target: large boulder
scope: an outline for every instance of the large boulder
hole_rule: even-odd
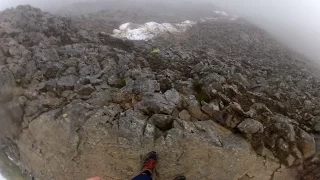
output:
[[[176,105],[172,102],[166,99],[164,95],[159,93],[154,93],[150,94],[147,94],[143,96],[142,101],[137,104],[136,107],[139,110],[149,114],[154,113],[158,114],[159,113],[167,114],[171,114]]]
[[[173,122],[173,117],[169,115],[159,114],[154,114],[149,120],[149,121],[154,123],[156,127],[160,129],[161,130],[168,130],[172,128]]]

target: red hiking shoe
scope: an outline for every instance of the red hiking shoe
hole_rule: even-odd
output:
[[[145,170],[150,170],[148,171],[152,172],[156,165],[158,157],[157,158],[157,153],[153,151],[149,153],[148,153],[143,163],[143,165],[142,169]]]

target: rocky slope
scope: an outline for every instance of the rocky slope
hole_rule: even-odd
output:
[[[139,172],[139,163],[146,152],[156,149],[160,154],[160,161],[156,171],[156,179],[166,180],[183,173],[190,179],[257,179],[261,180],[306,179],[315,180],[320,178],[319,157],[320,109],[319,78],[311,74],[305,62],[305,58],[283,47],[258,28],[241,19],[234,21],[222,19],[197,24],[183,34],[177,35],[168,34],[147,42],[116,39],[96,28],[85,28],[79,19],[55,16],[29,6],[20,6],[15,9],[3,11],[0,15],[0,97],[1,106],[0,113],[1,121],[0,132],[2,153],[9,157],[10,161],[1,155],[1,169],[12,169],[10,163],[15,163],[28,178],[64,180],[73,179],[83,179],[98,175],[107,179],[129,179]]]

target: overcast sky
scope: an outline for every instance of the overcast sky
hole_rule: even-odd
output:
[[[189,0],[194,3],[206,1],[207,2],[211,2],[219,6],[230,10],[243,17],[251,21],[270,32],[278,38],[286,42],[286,44],[294,48],[298,51],[307,55],[320,63],[320,6],[320,0]],[[104,1],[102,0],[27,0],[0,0],[0,10],[20,4],[30,4],[47,10],[49,9],[61,7],[74,2],[93,1]],[[188,0],[130,0],[132,1],[153,2],[158,1],[165,2],[180,1],[178,2],[188,1]],[[107,2],[112,0],[103,0]]]
[[[270,32],[278,38],[286,42],[286,44],[298,51],[307,55],[320,63],[320,54],[319,50],[320,46],[320,0],[213,0],[215,4],[229,9],[236,12],[236,13],[245,18],[252,21],[256,24]]]

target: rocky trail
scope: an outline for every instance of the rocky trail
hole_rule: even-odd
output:
[[[0,172],[9,179],[72,180],[100,176],[107,180],[130,179],[140,171],[139,163],[147,152],[154,150],[160,154],[160,161],[155,174],[155,180],[167,180],[183,173],[190,180],[220,179],[225,180],[320,180],[320,175],[320,79],[311,71],[306,58],[288,49],[273,39],[265,32],[241,18],[237,19],[217,18],[199,22],[182,33],[166,33],[147,41],[131,41],[113,37],[110,30],[127,19],[123,17],[115,24],[105,19],[89,22],[89,17],[78,18],[53,15],[29,6],[19,6],[14,9],[10,9],[0,12],[0,160]]]

